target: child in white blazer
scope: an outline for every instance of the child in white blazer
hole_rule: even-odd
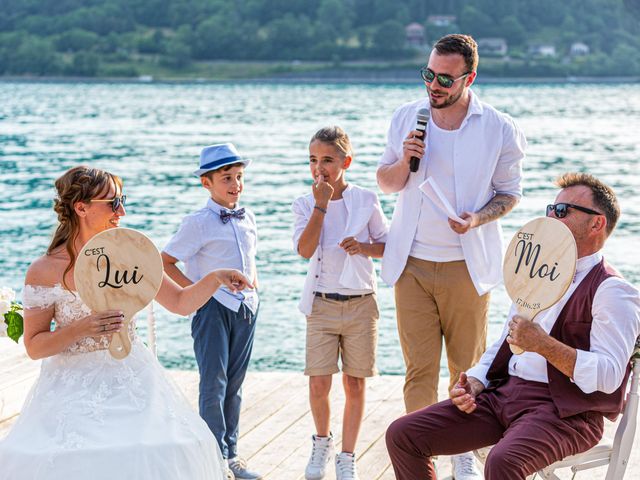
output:
[[[337,480],[358,479],[354,453],[365,404],[365,378],[376,374],[375,359],[377,340],[377,322],[379,314],[375,296],[376,276],[371,257],[379,258],[383,255],[388,225],[375,192],[347,183],[345,175],[353,159],[352,147],[348,136],[339,126],[322,128],[312,138],[309,145],[309,165],[313,179],[312,192],[296,199],[292,206],[295,217],[294,247],[301,256],[311,260],[299,307],[307,317],[306,356],[305,375],[309,376],[310,404],[317,432],[312,436],[313,448],[304,476],[309,480],[323,480],[334,450],[330,424],[330,407],[329,396],[333,374],[339,372],[338,361],[341,360],[346,399],[342,430],[342,452],[336,456]]]

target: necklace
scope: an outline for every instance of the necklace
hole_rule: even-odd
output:
[[[446,121],[439,115],[437,115],[438,119],[438,126],[440,126],[441,125],[443,129],[451,131],[459,128],[462,121],[462,118],[458,121],[450,122]]]

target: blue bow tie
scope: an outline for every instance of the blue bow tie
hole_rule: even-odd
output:
[[[241,208],[237,210],[229,210],[222,208],[220,210],[220,218],[223,224],[228,223],[232,216],[240,220],[244,219],[245,215],[245,209]]]

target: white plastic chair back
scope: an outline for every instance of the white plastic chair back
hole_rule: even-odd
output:
[[[636,431],[638,407],[638,384],[640,376],[640,336],[636,341],[636,345],[631,359],[632,365],[631,382],[620,422],[617,428],[612,444],[600,444],[583,453],[568,457],[538,472],[541,477],[546,480],[560,480],[558,476],[554,473],[557,469],[570,467],[573,473],[573,479],[579,471],[598,467],[609,464],[605,480],[622,480],[626,471]]]
[[[565,458],[541,470],[529,478],[534,479],[539,475],[544,480],[562,480],[554,472],[562,468],[571,468],[574,479],[578,472],[607,465],[609,464],[605,480],[622,480],[628,464],[636,430],[639,397],[638,392],[638,383],[640,379],[640,337],[638,337],[631,360],[632,364],[631,380],[620,422],[616,430],[613,443],[602,443],[585,452]],[[488,452],[488,448],[473,452],[479,461],[484,465]]]

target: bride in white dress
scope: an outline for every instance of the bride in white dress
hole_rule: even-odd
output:
[[[121,311],[93,312],[83,303],[75,291],[73,268],[76,252],[94,235],[108,228],[116,228],[125,213],[121,179],[102,170],[76,166],[56,181],[57,196],[54,208],[58,215],[59,224],[47,253],[33,262],[27,273],[23,295],[25,328],[24,341],[27,352],[34,359],[43,358],[41,372],[26,401],[20,416],[8,435],[0,444],[0,480],[77,480],[89,478],[100,480],[129,479],[134,480],[217,480],[225,478],[226,469],[216,441],[205,423],[189,406],[179,390],[170,380],[157,360],[136,335],[134,325],[128,331],[132,344],[131,354],[122,360],[113,359],[107,350],[111,335],[122,327]],[[156,300],[172,312],[186,315],[205,303],[220,284],[239,290],[252,286],[249,281],[236,270],[217,270],[192,286],[182,289],[165,275]],[[57,325],[53,333],[49,327],[53,319]]]

